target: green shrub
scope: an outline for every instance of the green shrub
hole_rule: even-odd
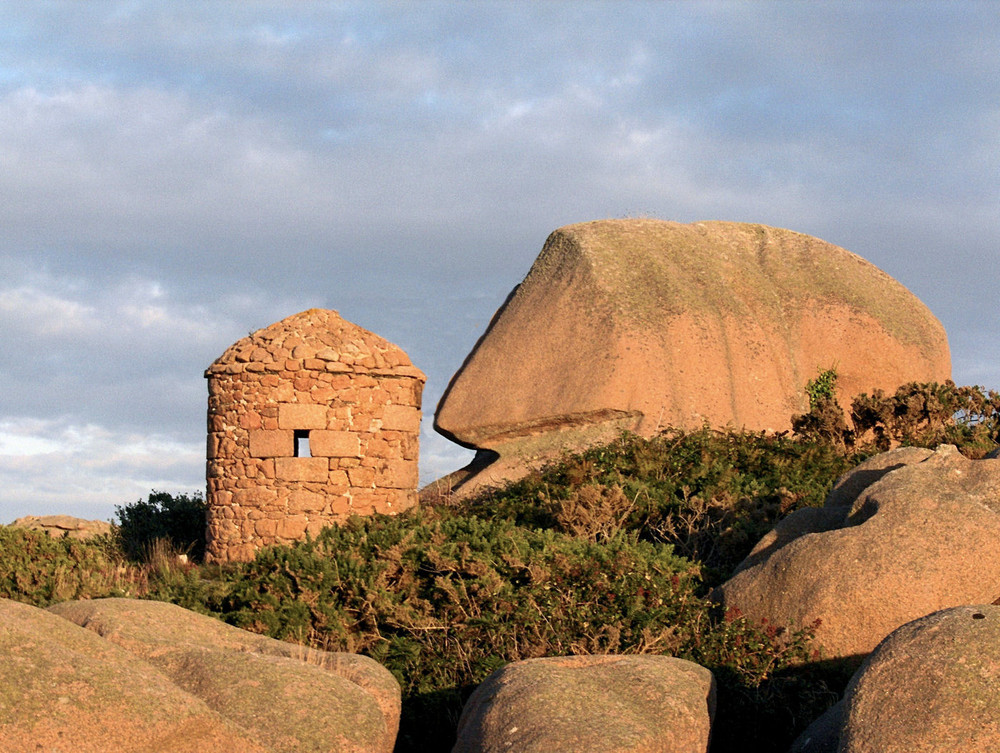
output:
[[[128,593],[130,575],[105,538],[83,541],[67,538],[54,538],[43,532],[0,526],[0,597],[19,601],[41,607],[69,599],[94,598]]]
[[[400,680],[406,700],[402,733],[417,750],[448,749],[466,694],[490,673],[511,660],[566,653],[636,651],[663,638],[670,625],[687,622],[684,613],[695,603],[689,563],[673,555],[670,549],[617,535],[600,545],[553,531],[528,530],[509,521],[420,512],[395,518],[375,517],[324,530],[315,541],[262,552],[254,562],[240,567],[223,609],[230,622],[280,638],[302,640],[333,650],[362,651],[386,665]]]
[[[953,444],[970,457],[981,457],[1000,444],[1000,393],[975,386],[957,387],[953,381],[920,383],[913,382],[902,385],[890,396],[879,390],[855,396],[852,401],[849,426],[836,398],[836,371],[829,369],[807,383],[806,391],[810,399],[809,413],[792,417],[793,432],[806,441],[829,444],[847,452],[873,454],[901,445],[933,448],[942,443]]]
[[[207,504],[200,493],[172,495],[164,492],[152,491],[147,500],[115,507],[119,525],[117,530],[118,544],[126,556],[133,561],[143,561],[149,558],[158,540],[165,540],[176,550],[185,554],[197,561],[201,561],[205,553],[206,519]]]
[[[523,526],[553,529],[595,538],[605,531],[632,531],[642,540],[672,544],[676,552],[701,564],[710,583],[721,582],[780,517],[803,506],[821,506],[834,480],[860,460],[827,443],[749,432],[725,432],[707,429],[691,432],[670,431],[648,440],[627,433],[611,444],[566,457],[551,466],[501,490],[488,492],[457,507],[462,513],[503,517]]]
[[[809,658],[809,630],[791,636],[733,615],[724,618],[699,591],[698,567],[674,554],[669,545],[638,540],[634,533],[611,533],[598,542],[551,530],[526,528],[504,518],[487,519],[451,511],[420,511],[394,518],[377,516],[323,531],[314,541],[263,551],[254,562],[234,567],[228,574],[227,594],[217,606],[221,615],[234,624],[281,639],[305,642],[324,649],[364,652],[387,666],[401,682],[404,698],[399,751],[449,750],[463,703],[477,684],[507,662],[542,656],[588,653],[661,653],[689,658],[723,674],[728,688],[759,688],[778,681],[780,672]]]
[[[815,380],[808,381],[805,389],[809,399],[809,411],[805,414],[792,416],[792,430],[798,436],[809,441],[833,445],[842,451],[854,445],[854,433],[849,429],[837,398],[836,384],[838,376],[834,367],[820,373]]]
[[[648,441],[628,434],[609,444],[570,456],[512,486],[454,506],[418,510],[396,517],[373,516],[323,531],[315,540],[261,551],[254,562],[225,566],[181,567],[169,553],[204,535],[203,501],[154,493],[149,500],[119,509],[122,542],[143,565],[116,564],[114,551],[20,538],[14,579],[1,569],[6,594],[42,605],[65,598],[127,594],[167,600],[264,634],[325,649],[366,653],[390,668],[403,687],[403,714],[398,751],[448,751],[463,703],[480,680],[510,661],[539,656],[581,653],[658,653],[690,659],[712,669],[719,686],[719,707],[712,753],[785,750],[801,729],[836,698],[847,679],[824,671],[810,649],[811,630],[789,633],[780,626],[753,624],[738,614],[721,615],[707,596],[779,517],[801,506],[821,505],[833,480],[861,458],[827,442],[705,429],[694,433],[669,432]],[[200,509],[182,526],[169,515],[178,506]]]
[[[907,445],[933,447],[941,443],[956,444],[969,456],[980,457],[1000,444],[1000,393],[975,386],[958,387],[950,380],[943,383],[910,383],[900,386],[893,395],[886,396],[882,391],[859,395],[853,400],[851,416],[859,444],[867,444],[880,451],[895,445]]]
[[[203,613],[218,612],[217,603],[228,587],[224,579],[220,580],[218,572],[182,563],[163,539],[156,540],[149,550],[150,556],[141,564],[129,562],[118,546],[114,535],[82,540],[52,537],[44,532],[0,526],[0,596],[42,608],[66,600],[118,597],[148,598],[176,603],[186,608]]]
[[[818,373],[816,379],[807,381],[806,392],[810,401],[810,409],[814,408],[832,400],[836,401],[836,384],[838,376],[835,366]]]

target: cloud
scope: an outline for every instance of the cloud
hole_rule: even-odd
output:
[[[125,504],[143,497],[154,489],[174,492],[203,490],[204,482],[192,470],[203,463],[204,443],[179,443],[167,436],[120,432],[92,424],[78,424],[61,419],[43,420],[9,418],[0,422],[0,505],[6,522],[44,509],[82,517],[107,519],[111,511],[110,502]]]
[[[84,334],[95,320],[95,310],[91,305],[58,297],[44,291],[23,285],[19,287],[0,290],[0,324],[19,330],[24,334],[40,337],[69,337]]]
[[[217,248],[224,262],[234,260],[234,249],[270,223],[294,225],[304,220],[299,213],[311,202],[287,200],[300,189],[309,196],[308,159],[258,122],[234,118],[223,111],[205,108],[181,93],[145,88],[122,90],[88,83],[47,93],[30,87],[12,91],[0,100],[0,136],[4,143],[0,188],[19,198],[0,207],[0,217],[15,235],[7,242],[27,252],[70,246],[79,254],[115,254],[123,263],[148,262],[168,248],[179,254],[201,254],[222,238],[213,228],[223,229],[227,242]],[[274,206],[282,207],[285,217],[275,217]]]
[[[0,413],[6,445],[18,441],[24,456],[4,455],[12,495],[52,503],[139,496],[153,482],[195,483],[203,472],[204,368],[230,344],[250,331],[312,306],[337,308],[345,317],[398,343],[426,373],[423,477],[462,463],[465,455],[428,432],[433,404],[510,289],[523,278],[549,232],[566,223],[629,215],[761,222],[810,233],[859,253],[911,288],[943,320],[951,335],[958,380],[1000,383],[996,357],[985,342],[998,325],[993,270],[1000,264],[997,200],[1000,47],[992,5],[905,3],[804,6],[797,3],[458,3],[184,4],[155,2],[5,3],[0,79],[0,353]],[[51,442],[80,447],[70,458],[90,492],[65,473],[61,498],[46,473]],[[191,466],[157,466],[171,442]]]
[[[0,265],[6,273],[0,283],[0,350],[11,355],[0,362],[0,374],[6,387],[0,397],[0,416],[56,414],[71,417],[73,421],[129,430],[200,435],[204,426],[203,414],[205,397],[202,372],[231,342],[296,310],[297,300],[246,291],[239,295],[221,295],[208,304],[161,281],[138,277],[102,278],[59,275],[43,271],[18,271],[17,265]]]

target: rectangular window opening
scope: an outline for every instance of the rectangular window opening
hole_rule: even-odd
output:
[[[309,430],[294,430],[295,448],[295,457],[311,457],[309,445]]]

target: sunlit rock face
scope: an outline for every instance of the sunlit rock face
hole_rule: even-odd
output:
[[[806,627],[819,621],[814,638],[827,659],[866,655],[888,634],[901,625],[935,611],[965,604],[991,603],[1000,595],[1000,459],[966,459],[953,445],[942,445],[934,451],[917,448],[901,448],[873,457],[844,476],[832,490],[823,508],[802,508],[783,519],[758,544],[729,580],[721,585],[716,596],[728,610],[734,608],[755,621],[766,619],[773,624]]]
[[[649,436],[666,427],[694,429],[704,425],[776,431],[789,430],[791,416],[809,408],[804,385],[825,369],[836,368],[841,400],[876,389],[891,391],[909,381],[944,381],[950,377],[950,356],[945,330],[924,304],[897,281],[853,253],[807,235],[759,225],[722,222],[679,223],[646,219],[597,221],[563,227],[552,233],[524,281],[514,290],[451,383],[436,412],[436,430],[466,446],[490,451],[495,461],[478,478],[515,476],[537,457],[598,442],[625,429]]]

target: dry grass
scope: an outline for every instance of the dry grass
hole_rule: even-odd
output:
[[[573,535],[595,542],[606,541],[626,528],[630,517],[635,508],[635,499],[630,500],[619,486],[587,485],[574,490],[568,498],[559,500],[556,512],[556,519],[562,529]]]

